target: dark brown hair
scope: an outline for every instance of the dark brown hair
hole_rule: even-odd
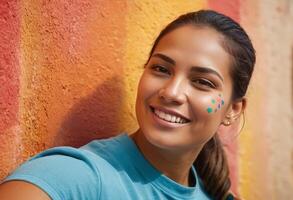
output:
[[[224,36],[223,44],[223,48],[232,56],[233,60],[230,72],[233,82],[232,100],[241,99],[245,95],[253,70],[255,62],[255,51],[249,37],[240,25],[231,18],[217,12],[210,10],[200,10],[200,11],[188,13],[180,16],[164,28],[156,39],[150,53],[150,58],[153,53],[160,40],[167,34],[176,29],[185,25],[190,25],[206,27],[210,27],[216,30]],[[216,133],[204,146],[194,163],[196,169],[203,182],[205,189],[213,199],[220,200],[228,198],[231,184],[227,159],[220,140]]]

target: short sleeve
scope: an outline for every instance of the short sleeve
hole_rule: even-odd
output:
[[[47,193],[53,200],[82,200],[99,199],[99,190],[100,186],[99,173],[97,168],[93,162],[86,153],[81,151],[81,150],[69,147],[61,147],[48,150],[34,157],[22,165],[3,181],[16,180],[22,180],[33,184],[37,186]]]

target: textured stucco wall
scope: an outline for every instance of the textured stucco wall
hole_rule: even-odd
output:
[[[21,151],[19,147],[20,143],[18,135],[19,131],[20,131],[18,118],[19,114],[19,89],[20,65],[19,61],[20,39],[20,5],[18,1],[15,0],[11,1],[1,1],[0,4],[0,179],[14,166],[21,162],[19,155]]]
[[[125,25],[126,3],[122,1],[74,1],[70,2],[57,1],[24,1],[22,7],[21,41],[22,65],[21,88],[21,107],[20,111],[22,136],[25,140],[24,148],[29,150],[28,154],[50,146],[64,144],[78,146],[94,138],[109,136],[118,131],[117,121],[119,121],[117,113],[121,106],[123,82],[123,61],[120,56],[123,51],[125,32]]]
[[[109,137],[122,131],[133,132],[137,127],[134,110],[137,83],[153,41],[164,25],[182,13],[203,8],[212,8],[228,15],[243,25],[250,35],[257,50],[257,65],[248,96],[249,100],[245,126],[239,137],[234,138],[229,135],[229,130],[221,133],[229,158],[233,191],[245,199],[290,199],[293,195],[293,151],[292,96],[293,2],[289,0],[248,1],[212,0],[165,0],[159,1],[153,0],[97,1],[93,0],[73,1],[3,0],[0,5],[0,180],[4,177],[20,163],[36,153],[52,146],[61,145],[79,146],[95,138]]]

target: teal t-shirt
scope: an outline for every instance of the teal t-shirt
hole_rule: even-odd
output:
[[[157,170],[146,160],[133,141],[127,134],[123,134],[109,139],[95,140],[80,148],[64,147],[56,147],[43,152],[32,158],[21,166],[4,180],[22,180],[34,184],[43,190],[54,200],[145,200],[207,200],[211,199],[204,191],[202,184],[193,167],[193,173],[197,184],[193,187],[187,187],[177,183],[161,173]]]

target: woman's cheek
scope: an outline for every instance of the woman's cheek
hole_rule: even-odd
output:
[[[200,94],[195,95],[198,97],[195,99],[194,99],[192,107],[193,113],[195,116],[196,117],[202,117],[206,119],[213,118],[216,116],[222,115],[223,109],[224,111],[225,101],[222,94],[218,93],[215,94],[204,94],[198,95]]]
[[[141,78],[139,85],[139,92],[143,93],[143,96],[146,97],[147,97],[154,94],[159,88],[161,83],[155,78],[149,74],[143,74],[143,76]]]
[[[225,100],[224,99],[223,94],[219,93],[217,95],[213,95],[207,98],[207,101],[205,107],[205,112],[210,115],[217,114],[215,113],[221,112],[221,111],[223,108],[225,104]]]

